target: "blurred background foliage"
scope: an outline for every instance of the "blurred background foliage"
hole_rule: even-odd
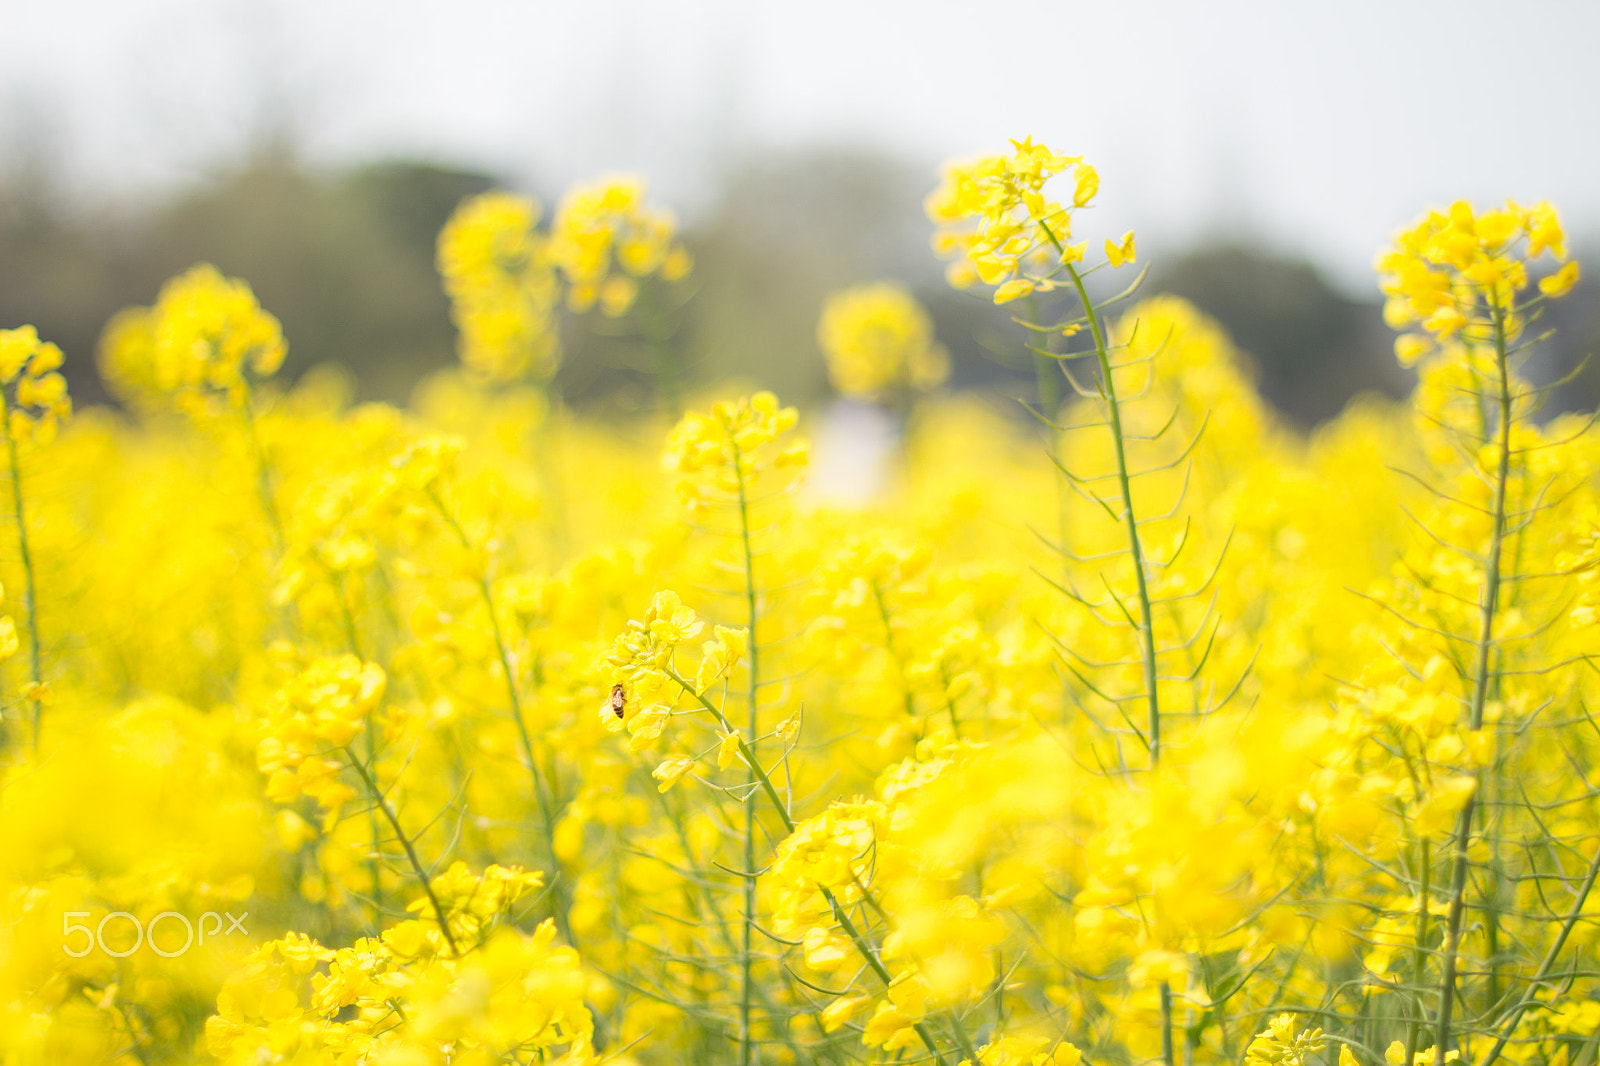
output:
[[[404,402],[428,372],[454,363],[454,333],[434,266],[434,238],[459,200],[499,184],[496,176],[431,162],[392,159],[328,173],[303,166],[288,140],[272,140],[202,184],[162,202],[116,209],[61,206],[47,162],[23,158],[0,170],[0,328],[31,323],[66,351],[71,392],[80,404],[110,402],[94,368],[93,350],[103,323],[121,307],[152,302],[163,280],[202,260],[249,281],[291,340],[286,375],[331,363],[346,369],[356,398]],[[684,235],[697,263],[682,306],[671,314],[692,384],[734,378],[758,383],[801,405],[824,400],[829,388],[814,334],[818,311],[827,292],[860,281],[891,277],[909,284],[928,308],[955,367],[948,387],[1027,397],[1033,371],[1003,310],[944,285],[920,205],[933,177],[890,158],[851,152],[812,151],[755,157],[729,174],[719,200],[689,223]],[[1215,245],[1156,260],[1144,291],[1180,294],[1220,320],[1254,362],[1261,391],[1290,421],[1306,429],[1335,415],[1360,391],[1405,394],[1411,378],[1397,367],[1376,294],[1358,299],[1338,292],[1309,264],[1247,246]],[[559,388],[575,407],[627,413],[650,405],[644,345],[628,322],[568,315]],[[1569,375],[1600,343],[1600,264],[1591,256],[1589,273],[1572,298],[1555,306],[1559,339],[1537,354],[1532,377],[1548,382]],[[1587,366],[1553,395],[1549,411],[1600,407],[1600,367]],[[533,189],[549,214],[561,190]]]

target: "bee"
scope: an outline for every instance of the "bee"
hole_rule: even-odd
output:
[[[609,703],[612,710],[618,718],[623,718],[626,705],[626,693],[623,685],[619,683],[612,686]]]

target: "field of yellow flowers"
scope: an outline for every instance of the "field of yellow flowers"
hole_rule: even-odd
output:
[[[1307,440],[1276,422],[1220,328],[1176,299],[1140,300],[1134,235],[1086,235],[1099,182],[1092,166],[1029,141],[950,169],[927,205],[952,282],[1006,305],[1039,373],[1032,427],[936,392],[949,361],[909,292],[888,282],[842,291],[821,312],[817,336],[839,391],[890,408],[907,428],[892,488],[868,508],[829,506],[807,490],[805,421],[769,393],[688,398],[664,317],[693,266],[671,222],[630,179],[574,190],[545,223],[530,200],[495,192],[463,204],[439,239],[439,265],[460,331],[461,372],[435,380],[408,410],[350,403],[330,376],[276,385],[286,339],[245,283],[200,265],[107,325],[99,365],[125,410],[71,413],[57,348],[27,327],[0,332],[3,721],[0,761],[0,1063],[461,1064],[602,1063],[1370,1066],[1594,1066],[1600,1031],[1600,830],[1596,623],[1600,621],[1600,435],[1593,418],[1538,418],[1541,390],[1519,376],[1543,307],[1577,280],[1552,207],[1454,205],[1422,215],[1377,261],[1399,358],[1420,376],[1409,403],[1359,402]],[[655,353],[660,416],[620,425],[577,417],[552,390],[565,318],[593,309],[637,330]]]

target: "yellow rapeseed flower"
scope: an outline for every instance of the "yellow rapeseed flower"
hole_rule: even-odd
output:
[[[841,394],[879,401],[907,388],[925,391],[942,383],[950,371],[947,353],[934,341],[932,324],[925,310],[904,287],[888,281],[848,288],[831,294],[825,301],[817,329],[818,342],[826,358],[831,381]]]
[[[540,209],[534,200],[495,190],[462,202],[441,232],[438,244],[438,266],[458,330],[461,362],[473,373],[491,381],[506,382],[529,376],[542,381],[554,373],[561,359],[556,310],[561,290],[549,238],[536,230]]]

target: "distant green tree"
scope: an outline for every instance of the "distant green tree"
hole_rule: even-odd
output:
[[[359,397],[404,401],[421,375],[453,361],[453,331],[434,267],[435,235],[459,200],[493,186],[489,176],[410,161],[383,162],[322,176],[306,170],[287,152],[267,151],[168,204],[128,215],[68,215],[48,209],[47,201],[30,188],[0,188],[0,324],[33,323],[65,349],[72,392],[82,403],[105,400],[92,357],[101,326],[114,311],[132,304],[150,304],[163,281],[202,260],[249,281],[264,305],[281,320],[290,343],[287,377],[321,363],[340,363],[352,372]]]

